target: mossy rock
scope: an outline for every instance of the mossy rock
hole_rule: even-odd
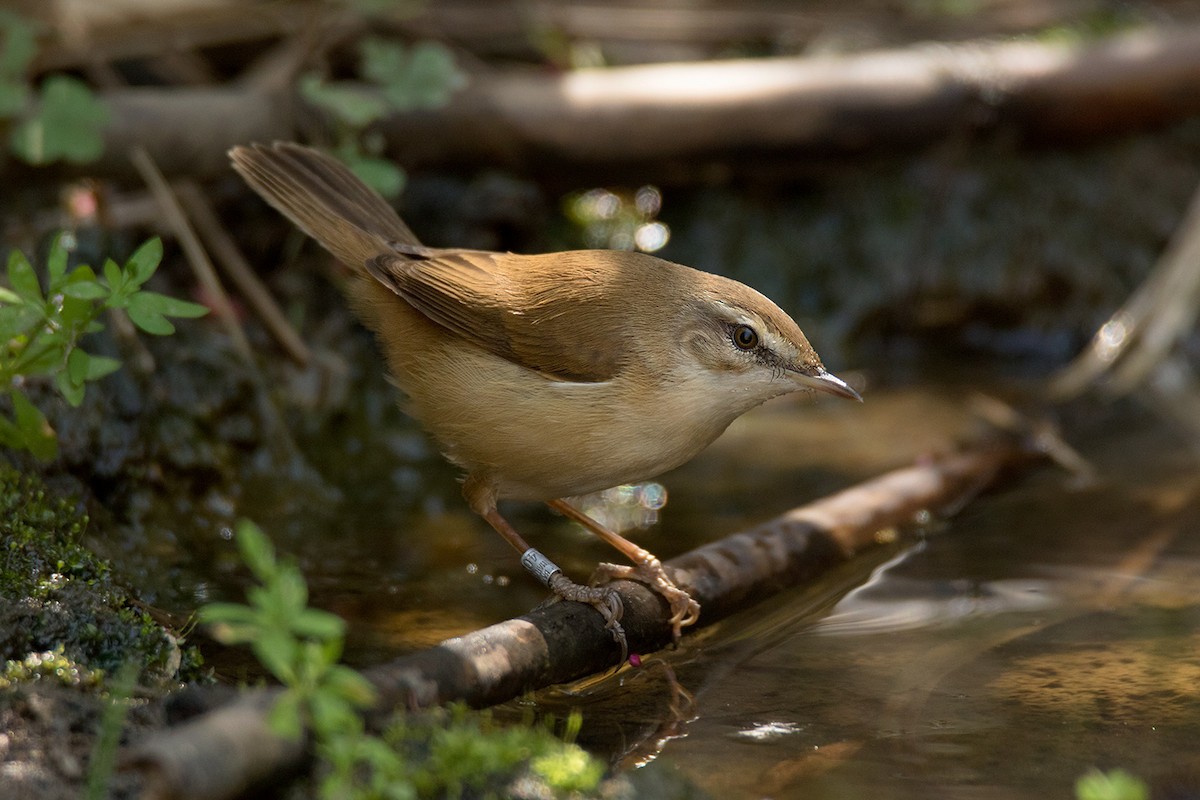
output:
[[[0,687],[13,681],[53,678],[72,685],[93,685],[131,659],[139,664],[139,682],[144,686],[161,686],[201,677],[200,655],[154,621],[147,612],[137,607],[131,594],[115,580],[109,564],[79,543],[89,518],[74,502],[54,497],[36,477],[23,475],[8,466],[0,466],[0,654],[6,662]]]

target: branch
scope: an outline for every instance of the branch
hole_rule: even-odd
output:
[[[971,130],[1012,130],[1025,140],[1058,140],[1121,134],[1178,120],[1200,112],[1200,26],[1172,31],[1142,30],[1085,46],[1026,42],[932,45],[844,56],[723,61],[583,70],[559,74],[513,71],[476,75],[445,109],[398,115],[382,124],[391,156],[408,167],[464,162],[550,172],[566,164],[594,168],[637,167],[643,178],[668,171],[695,180],[697,159],[740,160],[749,166],[763,154],[787,158],[789,164],[817,164],[831,156],[912,147]],[[167,174],[216,175],[227,170],[225,151],[236,143],[300,138],[298,111],[289,94],[242,87],[217,88],[123,89],[105,94],[113,116],[100,169],[118,174],[128,170],[125,154],[140,142]]]
[[[921,511],[958,507],[994,479],[999,471],[1030,459],[1030,450],[1011,442],[993,442],[895,471],[787,513],[752,530],[722,539],[667,562],[702,607],[698,627],[708,625],[781,591],[811,581],[879,542],[879,533],[912,523]],[[578,603],[560,602],[363,672],[379,692],[378,710],[427,707],[458,700],[478,707],[504,702],[525,692],[612,668],[619,653],[596,611]],[[272,692],[257,691],[137,745],[127,762],[144,773],[148,796],[206,800],[235,796],[263,779],[303,765],[305,745],[282,742],[270,731],[266,718]],[[641,584],[620,580],[613,584],[625,603],[624,625],[632,652],[651,652],[669,643],[668,609],[663,599]]]
[[[1149,276],[1133,293],[1123,306],[1098,330],[1089,346],[1056,376],[1050,388],[1052,398],[1060,402],[1074,398],[1093,386],[1101,386],[1112,396],[1123,396],[1143,387],[1176,346],[1194,326],[1200,310],[1200,192],[1198,188],[1164,252],[1160,256]]]

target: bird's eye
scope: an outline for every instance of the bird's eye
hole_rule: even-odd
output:
[[[755,330],[749,325],[741,324],[734,328],[732,334],[732,341],[736,347],[742,350],[747,351],[751,350],[758,346],[759,342],[759,337]]]

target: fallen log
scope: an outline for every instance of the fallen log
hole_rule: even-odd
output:
[[[410,168],[434,165],[503,166],[535,174],[561,171],[564,165],[606,171],[625,165],[645,180],[698,180],[711,173],[698,165],[717,163],[749,169],[764,158],[787,162],[792,171],[815,168],[828,158],[914,147],[966,132],[1008,130],[1024,141],[1058,141],[1123,134],[1187,118],[1200,112],[1200,26],[1170,30],[1145,29],[1085,45],[1024,41],[930,45],[851,55],[666,64],[566,72],[508,71],[480,74],[443,109],[395,115],[382,124],[390,157]],[[220,88],[124,89],[104,93],[114,120],[107,131],[105,156],[89,169],[129,174],[128,152],[141,143],[165,172],[209,176],[226,171],[225,150],[237,143],[301,138],[300,111],[288,92],[234,85]]]
[[[757,527],[702,547],[667,562],[703,608],[697,628],[709,625],[785,589],[809,582],[885,539],[881,534],[912,523],[926,513],[960,506],[1005,469],[1028,461],[1035,453],[1015,440],[996,440],[941,457],[930,458],[791,511]],[[398,708],[418,709],[457,700],[478,707],[504,702],[523,693],[612,668],[620,655],[600,616],[587,605],[559,602],[363,672],[379,693],[376,711]],[[308,752],[304,742],[284,742],[272,733],[266,719],[275,690],[259,690],[136,745],[123,762],[143,774],[146,797],[203,800],[233,797],[263,781],[301,766]],[[637,582],[614,582],[625,604],[624,624],[631,651],[646,654],[670,642],[667,605],[661,597]]]

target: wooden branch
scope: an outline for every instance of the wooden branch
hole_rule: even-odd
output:
[[[1000,470],[1028,460],[1031,452],[1014,442],[994,442],[940,458],[931,458],[792,511],[754,529],[717,541],[667,562],[703,608],[698,627],[708,625],[780,591],[808,582],[881,541],[880,534],[911,523],[920,512],[959,506],[990,482]],[[611,668],[618,657],[617,648],[594,609],[575,603],[560,602],[364,672],[379,693],[378,709],[427,707],[456,700],[478,707],[502,702],[534,689]],[[201,800],[231,797],[247,789],[253,782],[299,766],[305,747],[278,742],[264,719],[270,695],[260,690],[136,746],[126,763],[146,773],[148,796]],[[663,599],[641,584],[620,580],[614,584],[625,604],[624,624],[632,652],[651,652],[669,642],[668,610]]]
[[[437,3],[399,4],[388,11],[377,6],[368,17],[375,28],[444,41],[478,56],[536,60],[565,55],[570,45],[581,42],[601,48],[608,62],[619,63],[677,60],[685,52],[701,57],[750,44],[791,51],[804,50],[850,23],[859,36],[867,41],[960,40],[982,36],[1007,37],[1035,33],[1053,25],[1070,25],[1095,4],[1087,0],[1057,0],[1047,3],[983,2],[969,14],[932,14],[900,8],[887,0],[859,3],[848,9],[828,4],[788,3],[777,0],[740,0],[736,4],[656,2],[629,0],[441,0]],[[47,37],[34,63],[35,72],[82,69],[101,61],[149,59],[186,50],[210,49],[282,39],[315,22],[323,29],[363,24],[364,15],[325,0],[290,0],[286,3],[248,3],[243,0],[126,0],[97,3],[86,0],[6,0],[23,15],[41,23]],[[1162,17],[1179,20],[1194,16],[1185,6],[1187,0],[1155,4]]]
[[[1200,191],[1198,187],[1172,238],[1148,277],[1134,292],[1122,307],[1098,330],[1089,346],[1056,375],[1050,386],[1051,397],[1060,402],[1068,400],[1095,386],[1100,386],[1111,395],[1122,396],[1147,385],[1152,372],[1160,366],[1174,348],[1193,328],[1200,313]]]
[[[555,76],[510,74],[478,77],[448,108],[434,114],[397,116],[387,127],[394,154],[404,164],[470,158],[493,163],[539,163],[545,160],[592,163],[653,162],[660,159],[704,157],[734,152],[787,154],[790,159],[812,159],[923,144],[965,130],[1010,128],[1029,139],[1058,139],[1124,132],[1200,113],[1200,28],[1173,32],[1141,31],[1083,47],[1027,42],[924,46],[846,56],[770,59],[660,65],[578,71]]]
[[[551,173],[566,164],[609,170],[618,165],[634,166],[643,179],[697,178],[706,159],[751,165],[765,156],[812,168],[832,156],[917,146],[966,130],[1010,130],[1027,140],[1058,140],[1125,133],[1200,114],[1200,26],[1169,31],[1143,30],[1085,46],[1029,42],[932,45],[854,55],[669,64],[553,73],[517,71],[478,75],[445,109],[399,115],[383,124],[391,156],[409,168],[433,164],[484,164]],[[234,88],[119,89],[105,94],[114,115],[100,169],[120,173],[129,169],[124,154],[141,142],[166,172],[207,176],[226,172],[225,151],[235,143],[296,138],[300,127],[290,94]]]

